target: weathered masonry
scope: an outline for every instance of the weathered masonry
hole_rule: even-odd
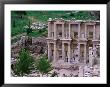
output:
[[[51,17],[48,21],[48,36],[47,40],[48,48],[48,59],[52,62],[56,62],[60,60],[64,60],[63,61],[71,64],[76,63],[82,63],[86,64],[92,62],[91,57],[98,59],[99,59],[100,55],[100,21],[86,20],[88,21],[78,20],[72,20],[56,19],[51,19]],[[90,51],[91,50],[93,51]]]

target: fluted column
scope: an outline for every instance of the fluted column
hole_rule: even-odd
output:
[[[68,43],[68,62],[70,62],[71,54],[70,43]]]
[[[55,57],[57,57],[56,50],[56,41],[54,44],[54,57],[53,61],[56,62],[57,58]]]

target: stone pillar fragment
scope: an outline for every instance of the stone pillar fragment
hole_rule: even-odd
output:
[[[83,77],[84,75],[84,67],[83,66],[79,66],[79,70],[78,77]]]

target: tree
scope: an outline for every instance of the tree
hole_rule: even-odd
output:
[[[28,27],[26,33],[27,31],[27,35],[30,35],[28,34],[32,33],[31,23],[29,19],[29,22]]]
[[[31,32],[32,34],[32,30],[30,20],[29,21],[28,28],[26,29],[27,37],[26,39],[25,37],[25,49],[28,49],[29,51],[29,48],[32,44],[32,38],[30,34]]]
[[[14,67],[14,71],[16,75],[21,76],[25,75],[23,74],[28,74],[30,71],[33,65],[34,60],[33,59],[30,55],[31,54],[27,51],[29,50],[21,49],[21,53],[20,51],[19,56],[17,59],[17,62]]]
[[[21,15],[27,15],[26,11],[12,11],[16,14]]]
[[[46,55],[42,54],[44,55],[41,55],[36,64],[36,69],[40,71],[38,72],[41,72],[42,76],[45,74],[49,74],[47,73],[52,70],[52,67],[48,60]]]

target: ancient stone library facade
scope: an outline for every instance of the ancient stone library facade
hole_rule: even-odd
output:
[[[55,19],[51,19],[51,17],[48,21],[48,35],[47,39],[48,49],[48,57],[49,61],[53,62],[57,62],[57,61],[61,60],[65,63],[72,64],[76,63],[89,64],[92,66],[95,63],[99,64],[100,52],[100,21],[95,21],[89,20],[85,21],[81,20],[73,20]]]

